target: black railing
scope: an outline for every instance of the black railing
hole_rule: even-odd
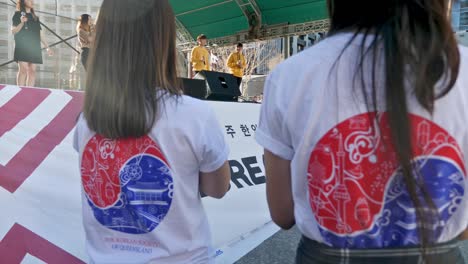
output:
[[[65,39],[64,39],[46,25],[44,23],[40,22],[41,26],[42,26],[55,36],[61,40],[48,46],[53,47],[58,45],[64,43],[73,50],[77,53],[80,53],[77,49],[72,46],[68,41],[73,39],[77,37],[77,35],[72,36]],[[34,11],[37,13],[45,14],[77,21],[77,19],[69,18],[71,17],[62,16],[48,12],[40,11]],[[12,7],[16,7],[16,3],[12,0],[9,1],[13,3],[11,4],[3,2],[0,2],[0,4],[6,5]],[[11,60],[0,64],[0,68],[15,62],[14,60]]]

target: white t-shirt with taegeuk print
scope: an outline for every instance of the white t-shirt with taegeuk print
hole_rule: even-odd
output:
[[[214,255],[211,248],[211,239],[209,227],[199,193],[199,172],[212,172],[220,168],[228,158],[229,150],[214,112],[205,102],[184,96],[177,98],[173,96],[164,95],[165,105],[160,104],[159,117],[150,133],[143,138],[110,140],[96,134],[88,128],[86,121],[82,116],[78,120],[75,136],[75,146],[80,156],[80,166],[83,188],[83,220],[86,233],[87,250],[92,263],[161,263],[174,264],[197,263],[212,263]]]
[[[259,126],[255,138],[266,149],[291,162],[292,189],[294,201],[295,220],[302,234],[311,239],[336,248],[384,248],[420,245],[415,210],[405,185],[396,155],[391,143],[388,115],[384,110],[369,112],[362,95],[359,78],[354,88],[353,83],[357,62],[357,55],[361,50],[362,36],[358,36],[339,58],[343,48],[350,42],[352,34],[344,33],[328,37],[316,45],[280,64],[267,79]],[[408,98],[412,130],[411,139],[415,157],[413,164],[417,167],[438,210],[439,218],[432,223],[435,237],[439,243],[455,239],[468,226],[468,190],[467,186],[468,136],[468,50],[460,46],[461,60],[460,75],[455,86],[448,95],[436,101],[434,114],[430,115],[419,104],[410,92]],[[376,82],[377,88],[382,87],[383,80],[382,76],[383,68],[378,68]],[[386,102],[377,92],[379,102]],[[371,84],[371,80],[364,79],[365,83]]]

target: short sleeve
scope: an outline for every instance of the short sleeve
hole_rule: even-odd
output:
[[[73,147],[75,150],[75,151],[79,152],[78,143],[79,139],[78,141],[78,131],[75,127],[75,130],[73,140]]]
[[[15,13],[12,19],[12,25],[16,27],[17,26],[21,23],[21,16],[20,12],[15,12]]]
[[[264,97],[261,109],[259,125],[255,135],[257,143],[274,154],[286,160],[292,160],[294,153],[290,135],[285,122],[285,114],[284,114],[286,106],[281,103],[282,99],[278,92],[279,87],[273,82],[271,74],[267,79],[264,90]]]
[[[210,107],[206,114],[205,123],[201,125],[204,128],[203,135],[200,137],[202,142],[199,144],[201,152],[200,153],[200,171],[206,173],[214,172],[218,169],[228,160],[229,154],[229,148],[227,144],[219,123],[213,110]]]
[[[80,113],[77,118],[76,123],[73,139],[73,148],[78,152],[80,151],[79,148],[80,137],[79,132],[80,124],[83,120],[83,115],[84,114]]]

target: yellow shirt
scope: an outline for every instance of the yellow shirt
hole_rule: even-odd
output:
[[[231,54],[228,59],[228,63],[227,64],[231,71],[231,72],[234,76],[242,78],[244,74],[244,71],[246,67],[246,60],[243,54],[236,51],[236,52],[231,53]],[[238,62],[240,61],[241,63],[240,62],[241,65],[239,67]]]
[[[202,71],[204,70],[209,71],[210,69],[209,57],[209,53],[207,49],[201,46],[196,46],[198,47],[193,48],[191,54],[191,60],[193,71]]]

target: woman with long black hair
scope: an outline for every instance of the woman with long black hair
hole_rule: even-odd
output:
[[[328,37],[315,46],[283,63],[268,77],[256,140],[265,148],[268,202],[273,220],[286,230],[296,224],[303,235],[297,251],[297,263],[464,263],[457,241],[467,228],[468,220],[467,156],[468,152],[468,79],[460,73],[468,71],[468,50],[457,45],[450,23],[450,0],[353,1],[345,0],[327,0],[332,25]]]
[[[43,64],[41,47],[41,43],[45,46],[49,55],[53,54],[44,37],[41,30],[42,30],[38,16],[34,12],[34,0],[18,0],[16,11],[12,19],[12,32],[15,38],[15,43],[14,60],[18,63],[19,69],[17,76],[17,85],[24,86],[34,86],[36,77],[36,64]]]

